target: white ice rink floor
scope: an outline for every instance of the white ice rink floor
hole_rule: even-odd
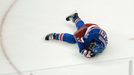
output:
[[[0,36],[0,75],[21,75],[13,68],[12,63],[16,68],[17,70],[21,72],[22,75],[79,75],[133,75],[133,71],[134,49],[134,11],[134,0],[0,0],[0,25],[1,29]],[[47,33],[56,32],[60,32],[58,33],[65,32],[73,34],[76,30],[74,23],[64,21],[67,15],[68,16],[73,10],[77,10],[81,19],[87,23],[89,22],[98,24],[107,32],[108,36],[109,43],[106,49],[103,53],[96,57],[91,59],[87,59],[80,54],[79,53],[77,45],[72,45],[67,43],[56,41],[44,41],[44,37]],[[7,61],[7,59],[2,51],[5,51],[7,55],[11,62]]]

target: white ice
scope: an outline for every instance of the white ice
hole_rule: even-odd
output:
[[[134,0],[17,0],[17,1],[11,10],[8,14],[4,23],[2,33],[3,43],[7,53],[10,58],[17,68],[25,74],[33,73],[33,75],[77,75],[75,74],[82,75],[91,75],[89,74],[96,75],[117,75],[121,74],[124,75],[128,75],[129,65],[129,59],[133,60],[134,54],[134,40],[130,39],[134,37],[134,8],[133,10],[134,4]],[[103,53],[96,57],[91,59],[88,59],[79,54],[78,48],[76,44],[73,45],[66,43],[58,41],[44,41],[44,36],[48,33],[54,32],[63,33],[67,32],[72,34],[76,31],[76,27],[73,23],[64,21],[66,17],[74,11],[77,11],[82,20],[86,23],[95,23],[101,26],[107,32],[108,36],[108,40],[109,42],[107,47]],[[0,75],[17,75],[15,70],[10,66],[8,62],[5,58],[0,47]],[[14,0],[0,0],[0,23],[6,11]]]

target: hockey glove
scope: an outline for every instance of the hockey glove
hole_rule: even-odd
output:
[[[95,56],[95,53],[94,53],[90,50],[85,49],[83,53],[84,56],[88,58],[90,58]]]

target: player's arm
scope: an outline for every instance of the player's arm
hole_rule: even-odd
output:
[[[88,58],[96,56],[95,55],[91,50],[91,48],[95,45],[92,43],[91,42],[90,47],[86,48],[85,49],[85,44],[83,43],[78,43],[80,53],[86,57]]]
[[[83,53],[84,56],[88,58],[93,57],[96,55],[92,50],[95,44],[94,39],[95,37],[94,36],[90,34],[87,39],[83,40],[85,41],[85,48],[82,53]]]

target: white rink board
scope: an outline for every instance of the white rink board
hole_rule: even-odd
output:
[[[86,1],[81,0],[77,1],[78,0],[71,1],[73,0],[54,0],[56,1],[50,0],[18,0],[17,2],[8,15],[5,22],[3,29],[3,39],[7,52],[11,59],[16,65],[20,70],[24,71],[38,69],[60,66],[78,64],[88,62],[90,62],[108,60],[117,59],[121,58],[134,57],[134,40],[128,40],[132,37],[134,37],[134,24],[133,20],[134,18],[134,14],[133,16],[134,11],[133,6],[134,8],[133,1],[131,0],[123,0],[125,1],[119,0],[113,0],[109,1],[105,0],[97,1],[99,0],[84,0]],[[75,26],[73,23],[65,21],[65,17],[75,10],[77,10],[82,20],[86,22],[91,22],[100,25],[107,31],[109,42],[107,49],[100,55],[98,57],[91,59],[87,59],[79,54],[77,45],[73,45],[61,42],[55,41],[43,41],[43,37],[48,33],[55,32],[66,32],[71,33],[73,34],[76,30]],[[3,69],[5,70],[0,71],[1,74],[6,73],[14,72],[13,70],[9,70],[9,66],[2,62],[0,62],[4,68],[4,64],[7,68]],[[5,61],[7,63],[5,59],[3,57],[1,61]]]

